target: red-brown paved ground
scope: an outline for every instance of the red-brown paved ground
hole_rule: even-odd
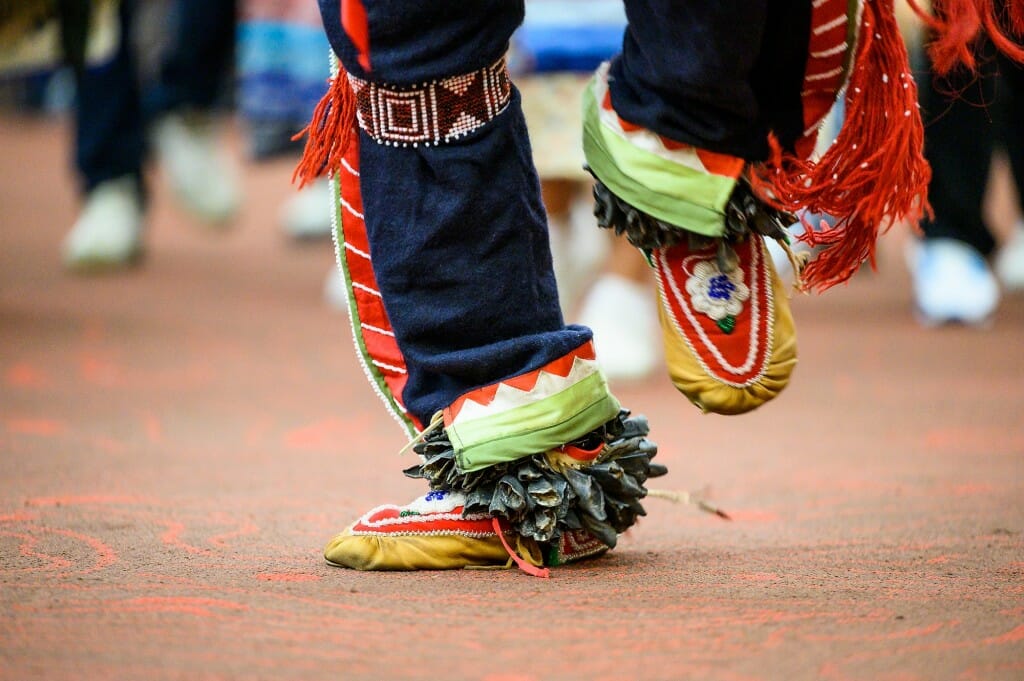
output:
[[[701,417],[661,378],[619,390],[624,402],[649,415],[669,473],[660,486],[679,490],[704,488],[736,518],[730,524],[688,508],[650,499],[648,517],[609,557],[537,580],[516,572],[365,574],[330,568],[319,557],[324,542],[359,512],[384,501],[406,501],[423,490],[401,476],[400,433],[372,395],[354,358],[345,318],[322,305],[319,286],[333,258],[326,247],[289,247],[273,221],[287,190],[288,161],[251,168],[244,184],[250,199],[234,232],[212,236],[181,215],[157,181],[148,261],[134,274],[77,279],[60,272],[57,244],[76,214],[63,127],[0,118],[0,625],[0,679],[396,679],[505,681],[655,679],[1024,680],[1024,298],[1007,299],[991,331],[922,330],[913,323],[897,234],[882,249],[880,269],[825,297],[795,299],[803,356],[793,384],[776,403],[743,418]]]

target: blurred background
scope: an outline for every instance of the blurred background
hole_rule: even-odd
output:
[[[410,576],[399,585],[326,568],[318,558],[321,544],[364,508],[421,492],[400,474],[402,437],[375,400],[355,357],[330,236],[331,199],[325,184],[296,193],[289,182],[301,147],[290,138],[306,124],[328,76],[328,50],[314,2],[284,0],[95,2],[90,16],[56,23],[51,2],[0,5],[0,428],[0,678],[262,677],[297,678],[342,661],[354,678],[377,678],[373,659],[393,655],[392,627],[417,634],[408,659],[449,666],[456,678],[532,679],[498,674],[540,660],[565,678],[617,678],[614,668],[656,675],[668,664],[708,665],[731,678],[800,678],[799,669],[840,670],[832,678],[876,678],[903,663],[928,678],[1019,678],[1024,478],[1024,229],[1020,207],[1022,93],[1019,74],[991,58],[983,78],[936,85],[925,111],[929,150],[945,158],[935,222],[923,235],[896,224],[880,242],[877,264],[825,296],[792,295],[802,357],[791,386],[776,401],[745,417],[701,416],[675,392],[661,368],[651,282],[639,257],[594,228],[578,153],[578,94],[587,72],[613,49],[624,20],[620,3],[533,0],[509,59],[524,99],[551,220],[553,248],[566,317],[595,327],[599,353],[622,403],[649,416],[673,489],[698,491],[734,515],[732,525],[651,500],[651,517],[608,559],[580,569],[609,602],[593,616],[554,608],[547,614],[579,651],[580,666],[568,669],[561,653],[539,644],[517,608],[503,614],[514,625],[452,659],[445,657],[447,623],[433,618],[436,592],[460,593],[469,617],[488,621],[494,591],[528,601],[534,586],[502,575]],[[611,632],[594,635],[584,625],[612,615],[651,623],[647,658],[607,658]],[[930,82],[918,33],[905,22],[922,82]],[[627,573],[646,586],[637,594],[620,588]],[[399,656],[408,679],[426,672]],[[249,636],[264,645],[253,670]],[[564,586],[547,597],[573,602]]]

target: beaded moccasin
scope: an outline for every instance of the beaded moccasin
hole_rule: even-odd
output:
[[[537,567],[560,565],[599,555],[616,545],[617,536],[646,514],[641,503],[647,478],[664,474],[665,467],[650,463],[658,448],[647,439],[647,420],[623,413],[581,439],[560,448],[467,473],[457,471],[454,449],[442,429],[430,433],[416,448],[422,463],[407,470],[406,476],[428,479],[433,491],[405,506],[385,505],[371,510],[329,543],[324,556],[333,565],[366,570],[448,569],[509,566],[514,562],[531,574],[547,574]]]
[[[719,238],[704,237],[657,220],[623,201],[598,181],[595,192],[599,225],[624,235],[646,254],[656,274],[660,305],[659,312],[668,371],[676,388],[702,411],[726,414],[744,414],[776,396],[787,384],[796,362],[795,329],[786,293],[764,246],[764,237],[786,240],[784,228],[796,218],[766,206],[753,195],[747,183],[739,181],[726,209],[726,235]],[[794,270],[798,272],[802,264],[794,260]]]

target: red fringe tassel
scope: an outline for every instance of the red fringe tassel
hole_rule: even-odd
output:
[[[346,71],[339,66],[339,72],[329,80],[329,88],[316,107],[310,123],[292,138],[297,140],[308,134],[303,154],[293,173],[292,180],[300,189],[317,178],[336,174],[341,168],[342,160],[349,145],[356,115],[356,101]]]
[[[914,0],[908,0],[908,4],[932,31],[935,37],[927,48],[935,71],[940,76],[945,76],[961,63],[971,71],[977,67],[973,49],[983,28],[997,49],[1016,62],[1024,64],[1024,46],[1013,40],[1024,38],[1024,0],[1006,0],[1002,13],[993,0],[931,0],[932,12],[925,10]]]
[[[931,170],[922,153],[923,129],[917,101],[917,88],[908,69],[907,53],[889,1],[867,0],[864,5],[859,42],[846,94],[845,120],[838,138],[818,162],[783,153],[777,140],[772,138],[772,157],[762,166],[753,168],[751,179],[759,194],[774,206],[787,210],[832,215],[838,220],[834,227],[809,225],[801,239],[812,245],[829,245],[803,270],[803,287],[820,291],[848,280],[866,259],[875,267],[875,245],[878,235],[903,218],[915,222],[930,211],[926,197]]]

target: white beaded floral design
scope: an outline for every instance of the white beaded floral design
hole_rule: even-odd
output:
[[[752,246],[749,266],[751,291],[750,332],[748,351],[743,364],[736,366],[728,361],[705,331],[684,299],[684,291],[670,271],[670,266],[664,249],[657,256],[659,294],[671,323],[704,371],[724,384],[742,388],[757,382],[763,377],[768,361],[761,362],[757,373],[748,380],[741,381],[731,380],[728,375],[738,376],[749,372],[758,360],[758,351],[763,343],[765,358],[771,357],[773,349],[774,309],[772,282],[769,270],[764,264],[763,246],[758,242]],[[706,258],[692,255],[682,260],[683,270],[688,272],[690,266]],[[710,354],[720,369],[712,370],[698,349],[698,345]],[[675,299],[683,315],[683,319],[677,317],[672,305],[668,303],[670,295]],[[762,315],[767,317],[767,326],[763,338],[761,333]],[[694,334],[692,338],[683,328],[683,321]],[[765,298],[763,311],[761,296]]]
[[[735,317],[742,311],[744,302],[750,298],[750,290],[742,280],[742,271],[738,268],[730,273],[721,272],[714,260],[704,260],[697,263],[684,286],[690,297],[692,306],[696,311],[704,313],[717,322],[731,316]]]

